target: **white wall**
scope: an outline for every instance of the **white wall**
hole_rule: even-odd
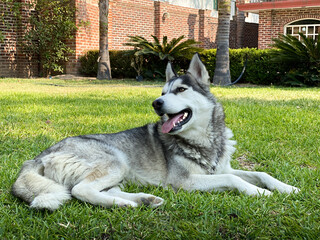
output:
[[[156,1],[167,2],[171,4],[180,6],[193,8],[198,9],[204,9],[213,10],[213,0],[153,0]]]
[[[217,12],[214,8],[214,1],[212,0],[152,0],[155,1],[167,2],[174,5],[198,9],[210,10],[212,11],[211,15],[215,17],[218,17],[218,13]],[[236,3],[235,5],[236,0],[231,0],[231,20],[236,13]]]

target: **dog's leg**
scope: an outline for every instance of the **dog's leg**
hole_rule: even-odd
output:
[[[235,190],[242,192],[249,195],[269,195],[272,193],[265,189],[256,186],[246,181],[239,177],[232,174],[227,174],[207,175],[191,174],[188,178],[184,179],[175,179],[175,182],[179,184],[171,184],[175,187],[181,187],[184,189],[192,191],[193,190],[208,191],[212,191],[212,190],[216,191]]]
[[[66,201],[71,199],[70,191],[64,186],[48,178],[43,176],[43,165],[34,161],[36,160],[30,160],[25,162],[16,181],[12,187],[12,193],[16,196],[30,203],[31,207],[39,209],[45,208],[53,211],[56,209]]]
[[[114,205],[118,205],[116,206],[123,207],[128,206],[137,207],[138,205],[136,202],[132,201],[122,198],[110,195],[108,195],[102,192],[103,188],[101,184],[96,181],[92,182],[83,181],[78,184],[72,189],[72,195],[78,199],[92,204],[95,205],[99,205],[105,207],[111,207]],[[98,181],[104,181],[104,179],[103,178]]]
[[[118,196],[114,196],[105,194],[102,190],[118,185],[122,181],[124,176],[126,172],[125,168],[118,165],[117,168],[109,168],[107,174],[103,176],[98,176],[100,174],[99,170],[96,170],[98,175],[93,172],[87,177],[79,183],[72,188],[71,194],[76,198],[83,201],[88,202],[94,205],[98,205],[106,207],[110,207],[116,205],[121,207],[128,206],[137,207],[138,205],[136,202],[122,198]],[[91,176],[96,176],[95,175],[100,177],[93,178]]]
[[[246,181],[258,186],[267,188],[270,190],[277,190],[282,193],[297,193],[301,190],[295,187],[284,183],[274,178],[268,174],[264,172],[254,172],[239,170],[232,170],[230,173],[239,177]]]
[[[95,205],[99,205],[105,207],[111,207],[114,205],[121,207],[129,206],[136,207],[139,205],[133,201],[131,201],[118,197],[113,196],[109,196],[101,192],[101,189],[96,187],[95,182],[88,183],[84,182],[81,182],[72,189],[72,195],[78,199],[92,204]]]
[[[143,205],[142,204],[153,207],[157,207],[163,204],[164,200],[162,198],[154,196],[154,195],[143,193],[129,193],[121,191],[122,190],[118,187],[113,187],[107,191],[103,192],[106,196],[110,196],[117,197],[131,201],[135,202],[139,205]]]

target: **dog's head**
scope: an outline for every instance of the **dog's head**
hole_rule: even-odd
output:
[[[192,128],[202,127],[206,127],[205,124],[208,124],[208,118],[211,117],[211,112],[215,101],[213,96],[210,92],[210,88],[209,75],[204,65],[201,61],[199,55],[195,54],[192,59],[188,70],[185,75],[179,76],[175,73],[170,62],[168,64],[166,70],[166,83],[162,91],[162,96],[156,99],[152,104],[157,114],[162,117],[163,124],[162,129],[162,133],[177,134]]]

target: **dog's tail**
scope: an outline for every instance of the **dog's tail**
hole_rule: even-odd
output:
[[[56,209],[61,205],[67,200],[71,199],[70,191],[64,186],[59,184],[52,180],[43,176],[44,167],[42,163],[39,163],[34,160],[30,160],[25,162],[20,172],[16,181],[12,187],[12,194],[20,198],[29,203],[31,207],[41,209],[45,208],[52,211]]]

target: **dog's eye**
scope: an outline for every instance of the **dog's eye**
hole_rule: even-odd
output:
[[[177,92],[181,92],[179,93],[186,91],[184,90],[188,90],[186,88],[180,87],[178,89],[177,87]]]

